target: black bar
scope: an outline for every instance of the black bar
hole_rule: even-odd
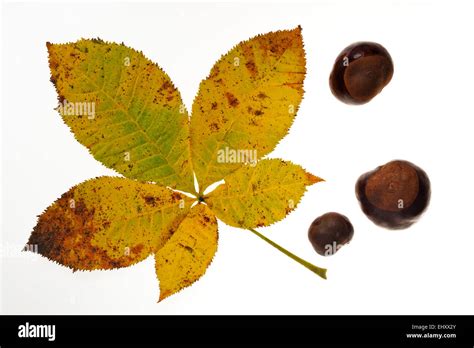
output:
[[[199,344],[224,346],[228,344],[251,345],[271,345],[280,344],[290,347],[305,345],[318,346],[342,346],[353,347],[357,345],[397,346],[456,347],[474,347],[474,316],[0,316],[0,348],[20,346],[125,346],[136,347],[151,345],[155,347],[181,345],[193,346]],[[28,323],[32,325],[55,325],[55,341],[48,341],[48,337],[34,338],[19,338],[19,326]],[[423,337],[408,337],[409,334],[421,334]],[[450,336],[434,337],[433,334]]]

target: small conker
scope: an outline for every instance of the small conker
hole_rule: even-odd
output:
[[[371,171],[360,176],[356,184],[356,196],[364,213],[376,224],[391,229],[401,229],[406,228],[415,223],[428,206],[431,192],[429,179],[426,173],[422,169],[410,162],[401,160],[394,160]]]
[[[329,212],[315,219],[310,226],[308,232],[308,237],[315,251],[319,254],[325,256],[329,256],[335,253],[345,244],[349,243],[353,236],[354,232],[353,226],[347,217],[335,212]]]
[[[340,53],[335,62],[330,77],[330,88],[335,97],[341,101],[348,104],[365,104],[381,92],[384,87],[389,83],[393,75],[393,63],[390,55],[386,49],[378,43],[370,42],[357,42],[347,47]]]

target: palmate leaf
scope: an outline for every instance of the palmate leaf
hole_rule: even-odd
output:
[[[282,219],[295,208],[308,186],[322,180],[290,162],[276,159],[257,161],[272,150],[288,132],[302,98],[305,73],[305,59],[300,26],[292,30],[286,30],[260,35],[238,44],[215,64],[208,78],[202,81],[192,109],[193,114],[190,122],[178,92],[167,75],[141,53],[123,45],[95,40],[82,40],[67,44],[47,44],[51,77],[59,96],[61,116],[79,142],[86,146],[94,157],[107,166],[122,174],[127,178],[103,177],[89,180],[74,187],[64,194],[41,215],[28,243],[37,245],[39,254],[75,270],[109,269],[130,266],[154,253],[156,270],[160,285],[160,301],[190,285],[204,274],[217,249],[218,233],[216,216],[229,225],[247,229],[301,264],[324,278],[327,272],[299,258],[253,229],[260,226],[267,226]],[[254,153],[252,165],[219,157],[219,151]],[[202,195],[205,187],[222,179],[226,182],[207,196]],[[194,173],[198,178],[200,193],[194,191]],[[94,106],[92,114],[79,112],[90,105]],[[195,198],[189,198],[174,189],[190,192]]]
[[[226,151],[226,148],[232,151],[255,151],[258,160],[273,150],[277,144],[287,133],[294,119],[303,95],[303,83],[306,71],[305,58],[300,26],[292,30],[277,31],[254,37],[237,45],[220,59],[213,67],[208,78],[202,81],[192,108],[191,129],[191,151],[194,168],[201,190],[218,181],[242,166],[242,163],[223,162],[219,161],[219,151]]]

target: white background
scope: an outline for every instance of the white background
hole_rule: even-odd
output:
[[[328,1],[306,3],[146,4],[31,4],[5,3],[2,16],[3,41],[2,116],[2,228],[1,313],[22,313],[255,314],[474,314],[474,281],[473,176],[473,86],[472,5],[467,1]],[[165,69],[181,92],[189,110],[199,84],[219,57],[241,40],[273,30],[293,28],[302,25],[307,59],[306,94],[291,132],[270,156],[293,160],[327,181],[311,187],[297,210],[281,222],[260,231],[310,262],[329,268],[328,280],[324,281],[269,246],[249,232],[220,225],[220,240],[218,252],[206,275],[191,287],[157,305],[158,289],[152,257],[134,267],[113,271],[76,273],[31,253],[17,253],[27,240],[39,214],[53,201],[72,186],[95,176],[117,174],[98,163],[74,138],[55,111],[56,94],[50,81],[45,42],[61,43],[95,37],[126,44],[140,50]],[[425,169],[432,182],[432,200],[429,209],[419,222],[407,230],[391,231],[374,226],[362,213],[354,194],[354,185],[359,175],[393,159],[409,160]],[[386,46],[396,64],[393,80],[383,92],[366,106],[347,106],[335,99],[329,90],[328,78],[334,59],[345,46],[360,40],[376,41]],[[337,211],[349,216],[355,228],[354,240],[332,257],[325,258],[316,254],[307,240],[307,228],[314,218],[328,211]]]

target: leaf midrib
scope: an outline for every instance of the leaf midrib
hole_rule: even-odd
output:
[[[169,162],[168,156],[165,156],[159,147],[155,139],[151,138],[146,132],[146,130],[142,127],[140,125],[130,112],[120,103],[108,93],[102,88],[104,87],[100,87],[86,74],[82,72],[80,73],[97,88],[97,93],[102,93],[114,103],[130,120],[137,128],[137,132],[141,132],[149,143],[157,150],[157,155],[161,156],[166,162],[169,167],[173,170],[174,174],[181,178],[181,176],[176,172],[175,168],[172,167]],[[130,102],[134,97],[135,89],[133,91],[131,98],[130,96]]]

